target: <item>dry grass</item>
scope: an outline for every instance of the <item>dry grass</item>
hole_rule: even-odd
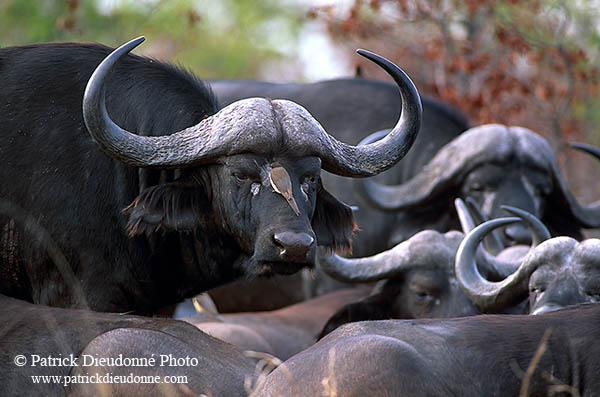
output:
[[[335,379],[334,367],[335,361],[335,348],[331,348],[328,353],[328,375],[322,379],[321,383],[324,388],[324,396],[329,397],[337,397],[337,383]]]
[[[260,384],[265,381],[266,377],[274,370],[280,367],[284,372],[290,382],[295,381],[291,373],[281,360],[267,353],[252,351],[244,351],[244,356],[252,358],[259,359],[255,367],[254,380],[250,376],[246,376],[244,384],[244,389],[249,396],[253,396],[254,392]]]
[[[523,379],[520,390],[519,397],[528,397],[531,380],[538,366],[543,355],[548,347],[548,341],[552,333],[552,329],[548,327],[545,331],[533,357],[526,371],[524,372],[520,369],[516,363],[512,363],[513,371]],[[548,387],[548,396],[553,396],[558,393],[568,393],[574,397],[579,397],[581,396],[576,387],[565,384],[565,383],[551,374],[544,371],[540,375],[552,385]],[[577,375],[574,381],[577,382]]]

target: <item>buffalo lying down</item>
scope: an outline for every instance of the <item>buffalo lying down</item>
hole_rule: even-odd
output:
[[[129,396],[138,395],[215,395],[240,396],[247,395],[244,385],[245,379],[254,380],[255,363],[240,350],[205,334],[186,322],[109,313],[101,313],[78,309],[55,308],[33,304],[0,295],[0,360],[0,380],[2,384],[2,395],[61,396],[69,393],[74,396],[93,395]],[[106,372],[126,378],[131,373],[137,376],[179,376],[187,377],[186,382],[177,382],[170,384],[156,382],[102,383],[86,381],[85,377],[104,376]],[[156,363],[147,362],[146,366],[117,365],[93,366],[93,358],[117,359],[121,356],[134,359],[156,359]],[[34,381],[31,376],[61,376],[60,381]],[[169,365],[171,356],[179,360],[191,357],[187,365]],[[14,359],[21,354],[27,360],[23,366],[15,366]]]
[[[351,209],[327,192],[320,181],[320,169],[351,177],[374,175],[391,167],[405,155],[418,134],[421,116],[420,98],[414,86],[402,71],[386,60],[368,52],[360,52],[387,70],[397,83],[403,98],[402,115],[393,132],[382,142],[359,148],[337,141],[302,107],[290,101],[253,98],[236,102],[217,112],[216,101],[208,88],[190,73],[154,60],[127,54],[144,39],[136,39],[116,50],[93,44],[44,44],[0,49],[0,133],[5,144],[0,146],[3,167],[0,172],[0,199],[16,204],[25,215],[36,220],[63,254],[68,266],[57,266],[35,235],[24,229],[17,214],[0,217],[0,293],[37,303],[65,307],[86,307],[100,311],[132,311],[148,315],[158,308],[237,278],[277,273],[288,274],[314,265],[316,244],[341,252],[349,249],[355,224]]]
[[[244,350],[251,350],[270,354],[281,360],[285,360],[314,344],[320,332],[328,320],[340,307],[363,298],[369,294],[369,288],[348,288],[334,291],[281,309],[269,311],[244,313],[206,314],[181,319],[193,324],[210,335],[239,347]]]
[[[353,283],[383,280],[369,297],[341,308],[327,323],[321,335],[327,334],[340,325],[348,322],[400,318],[456,317],[484,313],[524,313],[538,314],[580,303],[600,301],[600,239],[588,239],[581,242],[569,237],[550,238],[549,232],[541,222],[527,212],[511,207],[502,207],[520,218],[500,218],[488,221],[473,229],[473,219],[466,219],[465,231],[472,229],[467,235],[454,231],[443,234],[429,230],[421,232],[391,249],[370,257],[346,259],[336,255],[319,257],[322,269],[337,279]],[[532,232],[533,246],[513,246],[505,249],[495,257],[478,250],[479,244],[493,229],[509,225],[522,220]],[[456,200],[464,207],[458,211],[462,218],[468,215],[461,200]]]
[[[373,256],[360,258],[344,258],[337,255],[328,256],[320,255],[319,261],[323,270],[336,279],[351,283],[380,282],[373,290],[370,296],[358,302],[350,303],[338,310],[329,320],[322,331],[321,337],[344,323],[371,320],[452,317],[468,316],[483,313],[462,289],[455,271],[456,253],[466,234],[453,230],[444,234],[431,230],[425,230],[390,249]],[[490,279],[502,279],[518,267],[502,260],[506,256],[523,255],[530,248],[525,246],[514,246],[500,253],[497,258],[479,251],[476,260],[478,270]],[[523,221],[533,234],[534,246],[550,237],[549,232],[539,220],[524,211],[511,207],[504,208],[519,218],[506,218],[495,222],[505,225],[513,223],[517,220]],[[474,222],[462,200],[456,199],[457,212],[464,221],[463,231],[467,232],[473,229]],[[498,313],[521,313],[524,305],[515,300],[512,305],[496,308]]]
[[[529,299],[528,311],[532,314],[539,314],[579,303],[600,301],[600,240],[593,238],[584,240],[580,242],[570,237],[555,237],[545,241],[533,248],[516,263],[510,262],[499,265],[505,268],[515,268],[514,272],[499,281],[490,280],[479,272],[475,259],[475,252],[480,241],[493,229],[503,225],[496,220],[491,220],[477,227],[466,236],[458,249],[456,257],[456,277],[462,289],[477,306],[481,310],[485,312],[501,311],[517,303]]]
[[[506,260],[498,266],[516,269],[499,280],[492,280],[480,273],[474,261],[476,248],[480,241],[501,225],[498,220],[486,222],[471,231],[462,242],[457,254],[456,263],[456,275],[461,288],[480,309],[485,312],[503,310],[514,303],[524,299],[528,300],[528,313],[538,314],[562,308],[569,305],[587,302],[598,302],[600,298],[600,240],[592,238],[580,242],[570,237],[564,236],[549,239],[527,252]],[[587,144],[575,143],[570,145],[600,158],[600,149]]]
[[[600,335],[600,304],[584,304],[538,316],[520,315],[484,315],[452,319],[393,320],[361,322],[344,325],[313,346],[288,360],[266,378],[254,395],[258,397],[273,396],[337,395],[342,396],[441,396],[481,397],[573,395],[589,397],[596,396],[600,387],[600,344],[596,343]]]

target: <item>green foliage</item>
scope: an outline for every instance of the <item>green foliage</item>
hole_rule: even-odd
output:
[[[98,42],[113,46],[117,46],[134,37],[145,35],[150,40],[136,52],[180,63],[203,77],[258,77],[262,64],[287,57],[286,50],[295,44],[304,20],[302,12],[286,2],[271,0],[246,1],[242,0],[119,0],[0,0],[0,45],[4,46],[53,41],[71,41]]]

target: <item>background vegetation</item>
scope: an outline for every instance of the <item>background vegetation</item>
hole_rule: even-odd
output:
[[[345,9],[331,5],[314,7],[309,15],[326,23],[329,33],[338,45],[351,49],[362,46],[390,57],[407,71],[422,92],[452,103],[467,113],[476,124],[496,122],[527,127],[543,135],[550,141],[571,184],[590,202],[600,198],[598,183],[600,176],[598,164],[570,149],[565,143],[575,140],[600,145],[600,109],[599,86],[600,36],[598,30],[600,19],[600,2],[593,0],[355,0]],[[365,62],[359,66],[369,77],[383,77],[378,69]]]
[[[218,77],[305,80],[304,70],[297,59],[297,48],[308,26],[317,22],[325,26],[324,32],[336,44],[336,54],[346,54],[347,75],[353,73],[353,67],[359,58],[352,55],[355,48],[362,47],[383,54],[408,71],[422,93],[448,101],[466,112],[475,124],[497,122],[528,127],[546,137],[552,144],[571,184],[584,201],[591,202],[600,197],[600,170],[597,163],[567,147],[566,142],[574,140],[600,145],[599,63],[600,59],[600,0],[360,0],[332,1],[328,4],[314,6],[314,0],[0,0],[0,46],[49,41],[93,41],[115,46],[143,33],[151,39],[136,52],[182,64],[202,77]],[[361,71],[368,77],[386,78],[377,68],[360,62]]]
[[[300,27],[307,19],[301,9],[293,4],[276,0],[104,0],[0,0],[0,46],[52,41],[65,41],[98,42],[113,46],[117,46],[137,36],[144,35],[150,39],[136,52],[183,64],[202,77],[259,77],[265,65],[285,59],[287,49],[295,46]]]

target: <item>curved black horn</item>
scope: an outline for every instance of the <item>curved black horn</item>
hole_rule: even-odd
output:
[[[397,245],[393,248],[372,256],[360,258],[345,258],[334,254],[329,256],[324,253],[323,248],[319,248],[317,252],[317,256],[319,267],[326,273],[333,278],[339,281],[349,283],[362,283],[371,282],[393,277],[406,269],[411,264],[401,259],[407,256],[400,253],[406,248],[402,243]]]
[[[522,220],[519,218],[511,217],[494,219],[486,222],[473,229],[462,241],[457,251],[455,266],[456,276],[460,286],[468,297],[481,309],[485,311],[489,310],[496,311],[507,308],[521,300],[527,292],[527,285],[528,277],[536,269],[527,263],[522,263],[517,270],[501,282],[492,282],[484,278],[479,272],[475,258],[477,249],[482,239],[492,230]]]
[[[319,156],[323,162],[323,169],[344,176],[371,176],[388,169],[402,159],[414,142],[419,131],[422,115],[422,105],[416,87],[402,70],[386,59],[364,50],[358,50],[359,54],[376,63],[395,79],[402,97],[402,111],[398,123],[388,135],[379,142],[361,147],[349,145],[338,141],[326,133],[318,123],[304,109],[290,101],[251,98],[235,102],[214,115],[187,129],[166,136],[140,136],[122,129],[111,120],[106,110],[104,88],[106,77],[117,61],[142,42],[145,38],[141,37],[121,46],[106,57],[96,69],[89,81],[83,98],[83,112],[86,125],[93,138],[107,154],[127,164],[139,167],[178,168],[206,163],[217,157],[234,153],[259,151],[281,136],[282,131],[277,126],[283,120],[289,124],[289,131],[282,132],[291,136],[299,153]]]
[[[102,62],[96,69],[89,80],[85,90],[82,106],[84,121],[88,130],[93,138],[105,152],[114,157],[129,164],[140,162],[138,158],[146,158],[153,154],[148,152],[151,143],[145,138],[130,133],[122,129],[112,121],[107,112],[105,100],[105,81],[106,77],[116,62],[123,56],[127,54],[144,41],[145,37],[141,36],[126,43],[115,50],[107,57]],[[124,152],[122,148],[130,148],[129,153]]]
[[[244,115],[243,109],[256,108],[253,116],[246,119],[256,120],[272,115],[272,109],[265,101],[249,100],[236,106],[233,105],[191,127],[169,135],[161,136],[149,136],[137,135],[123,129],[113,122],[107,112],[105,101],[105,92],[106,77],[117,62],[121,58],[144,41],[145,37],[140,37],[121,46],[109,54],[100,64],[89,79],[83,98],[83,115],[86,126],[91,136],[107,154],[129,165],[140,167],[173,168],[182,168],[208,162],[215,158],[239,149],[235,143],[248,149],[247,131],[243,128],[244,122],[238,122]],[[270,131],[266,129],[264,139],[273,139],[268,135]],[[227,124],[232,120],[238,121],[235,127]],[[231,127],[227,134],[223,133],[227,127]]]
[[[532,214],[528,212],[518,208],[506,205],[502,205],[501,208],[510,213],[517,216],[522,219],[530,230],[532,234],[532,248],[538,245],[542,242],[551,238],[551,234],[544,224],[536,217]]]
[[[278,132],[274,123],[268,123],[273,117],[273,108],[271,102],[264,99],[254,98],[238,101],[199,123],[177,132],[162,136],[149,136],[137,135],[123,129],[112,121],[106,110],[104,89],[106,77],[118,60],[144,41],[144,37],[140,37],[125,44],[110,53],[95,70],[88,82],[83,99],[83,114],[86,125],[92,137],[107,154],[129,165],[140,167],[171,168],[181,168],[208,163],[220,156],[254,150],[275,139]],[[252,137],[261,126],[261,132],[257,138]]]
[[[599,159],[600,159],[600,148],[594,146],[589,144],[577,142],[570,142],[569,145],[571,147],[581,151],[592,155]]]
[[[495,255],[502,251],[505,248],[500,237],[499,237],[496,229],[493,229],[484,239],[484,245],[489,253]],[[465,202],[468,207],[470,212],[475,220],[476,224],[481,224],[489,220],[489,219],[482,211],[478,203],[471,197],[466,197]]]
[[[422,105],[418,91],[408,76],[397,66],[388,60],[378,55],[365,50],[359,49],[357,53],[375,63],[387,72],[395,81],[399,89],[402,100],[401,115],[395,127],[382,139],[372,143],[358,146],[353,146],[332,139],[333,150],[320,156],[323,161],[323,169],[344,176],[358,177],[373,176],[390,168],[405,156],[415,141],[420,128],[422,117]]]
[[[587,205],[580,203],[566,187],[563,181],[563,190],[572,212],[579,223],[585,227],[590,228],[595,228],[600,227],[600,201],[597,201],[591,204]],[[573,148],[592,155],[598,159],[600,159],[600,148],[584,143],[572,142],[568,144]]]
[[[498,259],[490,254],[490,252],[494,255],[501,251],[502,248],[490,251],[490,247],[486,242],[490,240],[494,243],[493,235],[494,229],[486,234],[484,238],[484,247],[478,252],[482,255],[477,259],[478,268],[485,269],[486,274],[501,274],[506,277],[505,269],[514,269],[513,263]],[[454,202],[462,229],[465,235],[469,233],[479,224],[484,223],[486,220],[478,207],[469,196],[464,202],[461,198],[456,198]],[[492,247],[502,247],[501,245],[492,245]],[[472,206],[474,203],[475,207]]]
[[[409,239],[402,242],[390,249],[369,257],[347,259],[335,255],[326,257],[321,250],[318,254],[319,266],[328,274],[339,281],[355,283],[360,282],[370,282],[394,277],[416,266],[440,265],[445,268],[453,262],[458,245],[464,235],[457,231],[452,231],[442,234],[433,230],[424,230],[414,235]],[[432,263],[431,258],[435,258]]]
[[[464,201],[460,198],[456,198],[454,201],[455,207],[463,233],[467,234],[477,226],[476,222],[473,218]]]

